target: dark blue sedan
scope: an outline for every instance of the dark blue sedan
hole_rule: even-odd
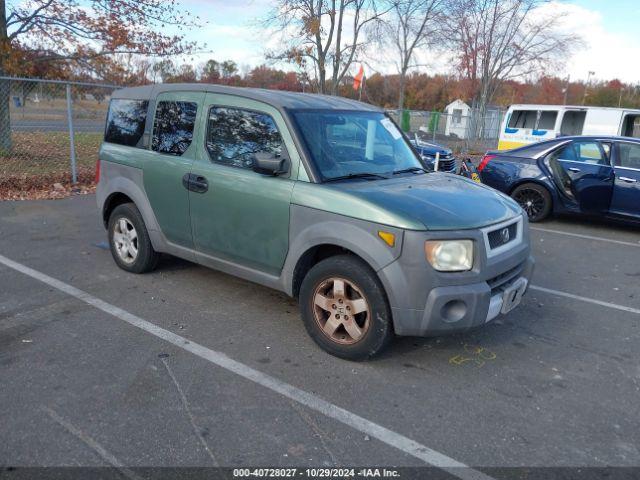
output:
[[[531,222],[543,220],[552,213],[582,213],[640,221],[640,139],[608,136],[577,136],[558,138],[507,151],[491,151],[486,154],[478,166],[482,182],[509,195],[517,201],[527,213]]]

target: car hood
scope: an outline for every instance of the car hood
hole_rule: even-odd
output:
[[[436,153],[440,153],[440,155],[449,155],[453,152],[449,149],[439,145],[426,142],[422,141],[418,143],[413,143],[415,147],[421,154],[425,154],[435,156]]]
[[[521,214],[521,209],[517,203],[507,196],[486,186],[478,184],[461,176],[442,173],[430,173],[373,181],[350,181],[332,185],[333,188],[339,188],[342,192],[356,197],[360,200],[374,204],[390,213],[406,218],[411,218],[420,223],[428,230],[452,230],[478,228],[500,222]]]

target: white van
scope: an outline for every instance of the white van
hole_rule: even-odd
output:
[[[615,135],[640,138],[640,110],[634,109],[580,106],[519,104],[510,106],[504,118],[500,133],[498,149],[505,150],[519,147],[524,145],[567,135]]]

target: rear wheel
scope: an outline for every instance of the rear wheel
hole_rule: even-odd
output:
[[[332,355],[351,360],[361,360],[375,355],[385,348],[393,336],[390,311],[383,288],[373,270],[361,260],[351,255],[340,255],[323,260],[314,266],[304,278],[300,291],[300,301],[303,319],[308,333],[319,346]]]
[[[517,187],[512,193],[511,196],[523,209],[527,214],[530,222],[538,222],[549,216],[552,206],[552,202],[551,195],[545,187],[534,183],[527,183]]]
[[[126,203],[118,206],[114,209],[109,218],[108,229],[110,247],[113,258],[120,268],[133,273],[144,273],[154,270],[159,260],[159,255],[153,248],[145,224],[139,211],[133,203]]]

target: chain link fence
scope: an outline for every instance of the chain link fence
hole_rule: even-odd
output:
[[[58,191],[61,197],[72,188],[84,188],[92,186],[99,147],[103,137],[104,124],[111,94],[117,87],[112,85],[5,77],[0,77],[0,199],[45,196],[55,196]],[[392,110],[388,112],[409,136],[446,146],[458,154],[474,156],[497,147],[500,127],[505,112],[496,109],[487,111],[482,117],[472,109],[463,114],[459,111],[448,113],[429,111]]]
[[[441,145],[451,149],[455,154],[476,155],[484,154],[488,150],[497,148],[501,124],[504,117],[505,112],[497,109],[490,109],[483,115],[472,109],[466,115],[461,112],[447,113],[432,111],[400,110],[391,110],[387,112],[410,137],[417,135],[419,139]]]
[[[93,184],[95,172],[95,166],[100,143],[103,137],[104,124],[110,97],[116,86],[85,83],[0,77],[0,198],[21,198],[41,192],[63,192],[73,188],[83,188]]]

